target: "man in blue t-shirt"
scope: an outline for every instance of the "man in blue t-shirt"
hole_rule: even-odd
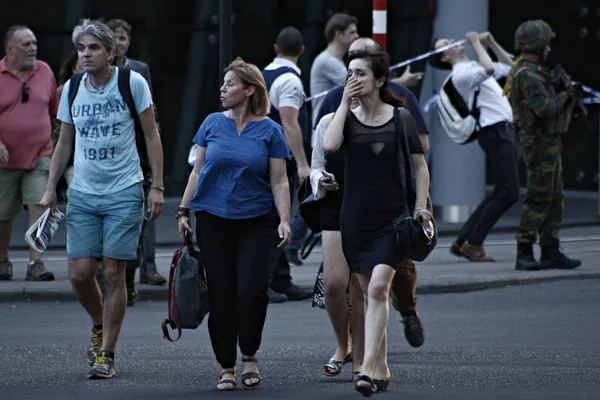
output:
[[[392,283],[391,294],[394,308],[400,312],[404,326],[404,333],[409,344],[414,347],[420,347],[424,341],[424,329],[416,308],[416,299],[414,295],[416,290],[417,276],[415,264],[410,260],[406,260],[405,264],[398,267]],[[409,110],[416,123],[424,152],[429,152],[429,145],[428,130],[416,98],[407,88],[391,81],[389,86],[398,96],[406,98]],[[321,105],[316,120],[317,125],[323,116],[336,111],[342,100],[344,86],[339,86],[329,91]],[[350,45],[349,54],[359,51],[376,52],[382,50],[379,44],[371,38],[358,38]]]
[[[87,355],[91,368],[88,375],[89,379],[105,379],[114,377],[114,353],[119,332],[124,318],[127,298],[125,280],[126,261],[136,259],[144,212],[143,176],[136,144],[135,121],[118,85],[120,70],[110,64],[115,52],[115,44],[110,28],[97,21],[85,20],[73,30],[73,42],[77,50],[80,64],[84,72],[71,105],[69,96],[71,80],[66,83],[59,105],[58,119],[62,121],[59,139],[52,160],[48,182],[41,204],[54,209],[56,202],[56,184],[75,149],[74,178],[69,190],[67,213],[67,254],[70,266],[70,277],[75,294],[93,321],[91,340]],[[162,148],[156,125],[150,90],[142,75],[131,71],[129,86],[144,134],[152,175],[152,185],[148,195],[150,219],[156,218],[163,210]],[[98,258],[102,258],[106,293],[104,301],[95,278]]]

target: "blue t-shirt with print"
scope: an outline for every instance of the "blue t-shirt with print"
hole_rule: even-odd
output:
[[[91,194],[104,194],[115,193],[143,180],[143,176],[135,139],[135,126],[128,107],[117,88],[119,68],[115,68],[115,73],[102,92],[88,89],[85,85],[87,74],[83,75],[77,94],[71,106],[71,113],[68,108],[70,80],[65,84],[60,101],[57,118],[62,122],[74,125],[75,131],[74,178],[70,187],[81,192]],[[140,114],[153,104],[147,81],[137,72],[131,71],[130,86],[137,113]]]
[[[205,161],[201,168],[196,192],[189,205],[192,210],[205,211],[220,217],[230,219],[244,219],[258,217],[271,211],[275,205],[270,183],[269,158],[277,158],[290,159],[290,154],[282,127],[270,119],[248,122],[241,134],[237,132],[234,120],[227,117],[222,113],[212,113],[204,120],[192,142],[206,148]]]

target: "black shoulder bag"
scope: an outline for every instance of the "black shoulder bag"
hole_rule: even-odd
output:
[[[405,208],[404,213],[393,222],[398,247],[405,256],[414,261],[424,261],[437,244],[437,229],[433,215],[431,221],[424,225],[419,221],[413,218],[416,200],[416,177],[410,151],[406,121],[406,115],[407,111],[403,108],[396,108],[394,112],[396,134],[398,134],[398,154],[400,174],[404,176],[405,188]],[[432,207],[430,199],[428,195],[427,204],[427,208],[432,214]],[[402,125],[402,131],[399,130]]]

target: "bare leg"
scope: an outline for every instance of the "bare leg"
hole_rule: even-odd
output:
[[[11,236],[12,230],[12,219],[8,220],[0,220],[0,260],[8,260],[8,254]]]
[[[91,317],[94,325],[99,325],[103,323],[103,314],[102,295],[95,278],[97,266],[97,260],[94,258],[82,258],[69,261],[69,274],[74,293],[83,307]]]
[[[322,231],[323,259],[323,267],[324,293],[326,309],[336,337],[337,344],[333,358],[337,361],[343,360],[348,353],[350,345],[349,340],[349,316],[346,295],[350,277],[350,272],[341,248],[341,235],[339,231]]]
[[[389,294],[392,280],[395,272],[393,268],[387,265],[380,264],[374,267],[369,277],[369,273],[358,274],[363,293],[368,298],[365,316],[365,353],[361,374],[373,377],[381,346],[384,339],[389,312]]]
[[[373,378],[375,379],[384,380],[389,378],[388,374],[387,353],[387,334],[384,330],[384,333],[379,352],[375,361],[375,368]]]
[[[45,208],[39,205],[35,204],[29,204],[27,205],[29,216],[29,226],[33,225],[41,216],[45,212]],[[30,248],[30,260],[41,261],[42,259],[42,253],[39,253]]]
[[[352,311],[350,316],[351,322],[352,351],[353,353],[353,371],[357,372],[361,371],[364,357],[365,333],[365,305],[363,295],[358,278],[356,274],[351,274],[350,289],[350,298]]]
[[[103,275],[106,292],[103,314],[104,317],[102,350],[106,350],[114,352],[125,314],[127,302],[127,297],[125,279],[126,261],[103,257]]]

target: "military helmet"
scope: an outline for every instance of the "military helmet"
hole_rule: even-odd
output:
[[[515,33],[515,51],[539,51],[545,48],[556,35],[545,21],[541,20],[531,20],[523,23],[518,27]]]

